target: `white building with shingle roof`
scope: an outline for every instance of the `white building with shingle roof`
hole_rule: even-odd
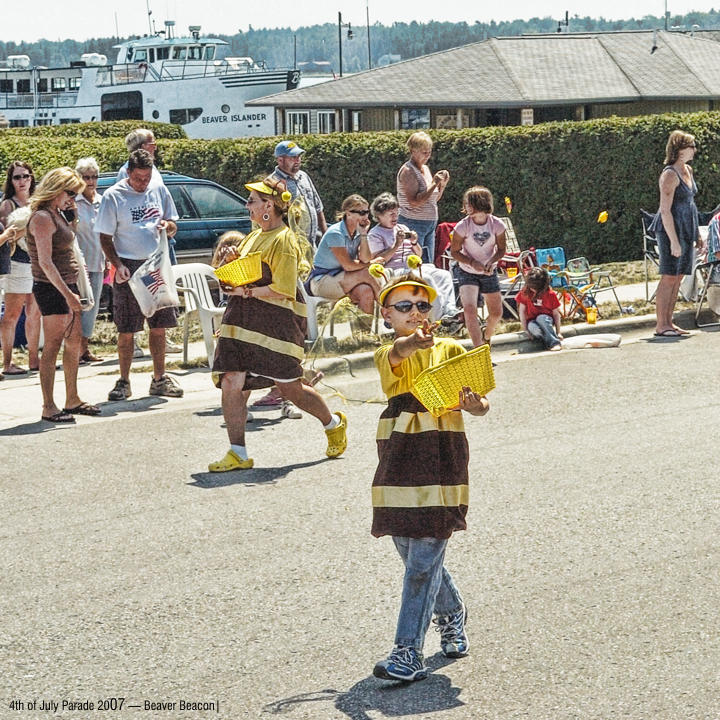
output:
[[[577,120],[603,117],[711,110],[720,99],[720,42],[698,34],[658,31],[628,31],[613,33],[581,33],[498,37],[306,87],[264,97],[247,104],[275,107],[277,134],[315,133],[428,128],[453,128],[529,124],[553,120]]]

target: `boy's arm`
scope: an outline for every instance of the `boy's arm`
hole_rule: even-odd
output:
[[[388,359],[392,368],[394,369],[401,365],[404,359],[408,358],[418,350],[434,346],[433,328],[427,319],[410,335],[399,337],[395,340],[391,349],[388,355]]]

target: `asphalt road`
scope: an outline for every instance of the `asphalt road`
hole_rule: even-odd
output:
[[[717,388],[719,334],[701,332],[688,339],[647,341],[648,331],[618,348],[499,358],[489,416],[466,419],[471,448],[471,504],[467,531],[452,538],[446,561],[468,605],[471,656],[453,662],[441,657],[437,634],[429,632],[425,652],[434,671],[427,680],[407,687],[372,678],[372,666],[392,645],[403,568],[389,540],[370,537],[370,485],[375,463],[374,435],[380,392],[373,372],[332,380],[348,399],[350,449],[340,460],[325,460],[323,431],[313,419],[278,421],[276,411],[260,413],[247,438],[256,469],[214,477],[205,472],[207,462],[223,455],[226,442],[214,389],[182,401],[140,400],[108,419],[81,418],[76,426],[36,432],[30,427],[2,430],[2,551],[0,718],[94,717],[351,719],[408,718],[469,718],[715,720],[720,717],[719,509],[716,429],[720,424]],[[219,704],[219,708],[180,710],[180,702]],[[93,702],[93,709],[72,709],[61,702]]]

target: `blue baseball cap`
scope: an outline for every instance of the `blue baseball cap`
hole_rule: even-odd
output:
[[[274,152],[274,157],[284,156],[297,157],[306,151],[292,141],[287,140],[281,142],[276,145]]]

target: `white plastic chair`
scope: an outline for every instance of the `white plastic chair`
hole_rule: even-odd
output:
[[[317,315],[318,307],[323,304],[329,304],[331,309],[337,301],[327,298],[308,294],[302,282],[298,281],[298,286],[307,308],[307,336],[309,341],[313,342],[318,339],[319,332]]]
[[[211,280],[220,286],[211,266],[201,263],[188,263],[173,266],[173,272],[178,291],[184,295],[185,307],[183,333],[183,361],[187,363],[188,359],[188,341],[191,316],[196,315],[201,325],[208,358],[208,364],[211,370],[213,365],[215,342],[215,319],[221,318],[226,308],[215,305],[210,286]]]

